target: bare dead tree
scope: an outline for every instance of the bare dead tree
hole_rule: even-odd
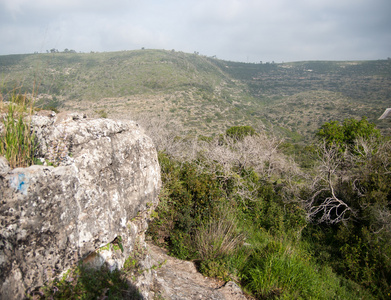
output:
[[[360,138],[355,141],[354,148],[358,155],[352,156],[356,164],[361,164],[365,163],[366,166],[370,168],[373,167],[373,162],[377,162],[376,168],[381,167],[379,171],[385,174],[390,174],[391,164],[391,141],[389,140],[383,141],[379,143],[377,139],[373,138],[366,140]]]
[[[324,222],[333,224],[340,222],[346,222],[355,212],[349,205],[337,196],[336,189],[337,184],[342,180],[342,174],[339,168],[344,160],[345,153],[341,153],[339,147],[327,145],[326,141],[323,141],[318,148],[319,150],[318,155],[320,164],[317,169],[317,174],[313,180],[311,190],[314,191],[310,199],[306,201],[305,206],[307,213],[307,218],[312,221],[316,219],[319,223]],[[318,199],[321,197],[325,197],[322,199]]]
[[[173,120],[169,120],[168,117],[152,115],[148,114],[137,115],[136,120],[146,132],[153,141],[158,151],[165,151],[166,153],[175,157],[184,157],[185,148],[183,140],[181,137],[184,131],[181,124]]]
[[[366,176],[371,176],[371,174],[380,174],[384,178],[391,175],[391,141],[389,140],[383,141],[379,143],[379,141],[373,138],[369,139],[370,140],[359,139],[355,141],[355,150],[358,155],[354,156],[352,160],[355,164],[360,166],[359,172],[356,176],[354,183],[354,189],[360,197],[366,197],[367,191],[360,183],[361,180],[367,180]],[[378,236],[386,236],[391,239],[391,212],[389,208],[391,204],[391,202],[384,199],[383,202],[373,204],[368,201],[359,202],[361,209],[365,209],[370,208],[373,221],[370,227],[371,231]]]
[[[371,229],[374,234],[384,233],[391,237],[391,212],[388,208],[384,207],[380,208],[379,206],[378,208],[374,210],[374,211],[376,222],[375,224],[372,224]]]
[[[246,180],[246,175],[242,174],[239,177],[238,172],[253,169],[262,179],[269,180],[274,177],[279,178],[284,177],[289,184],[284,187],[289,190],[292,189],[298,190],[296,176],[302,173],[294,162],[278,151],[278,148],[283,141],[275,136],[270,137],[263,133],[238,139],[225,136],[219,137],[209,141],[198,140],[197,136],[187,137],[182,136],[186,134],[181,125],[163,116],[158,117],[149,115],[141,115],[137,120],[156,144],[157,149],[165,152],[179,161],[193,161],[197,160],[198,173],[209,173],[223,181],[231,180],[235,186],[236,194],[240,198],[252,201],[256,201],[258,192],[256,186],[258,185],[250,180]],[[288,194],[292,194],[291,190]]]
[[[319,153],[319,166],[310,186],[311,197],[304,202],[308,219],[314,221],[332,223],[345,222],[352,217],[361,217],[367,218],[368,213],[359,216],[358,212],[369,210],[372,219],[377,221],[371,223],[371,229],[374,234],[383,233],[391,234],[391,214],[389,209],[390,203],[385,194],[381,200],[377,199],[373,202],[366,198],[368,195],[367,185],[362,183],[372,182],[374,173],[383,178],[382,184],[384,185],[385,177],[391,175],[391,141],[380,141],[375,138],[365,139],[359,138],[345,152],[341,152],[340,148],[328,145],[324,142],[318,145]],[[345,201],[343,195],[348,193],[351,200]]]
[[[273,140],[268,139],[265,135],[258,135],[256,136],[248,136],[240,140],[228,137],[217,139],[203,145],[200,151],[207,164],[210,165],[216,163],[221,166],[221,171],[228,176],[231,176],[233,169],[240,170],[253,168],[256,172],[265,177],[270,177],[272,173],[283,168],[284,164],[284,156],[276,152],[280,142],[277,139]]]
[[[200,171],[212,173],[217,177],[223,180],[230,180],[234,182],[236,192],[235,195],[244,200],[257,201],[258,196],[257,183],[246,179],[252,174],[245,175],[244,170],[254,170],[259,177],[269,181],[272,177],[279,178],[285,178],[286,182],[290,182],[290,185],[283,184],[286,191],[286,201],[292,201],[288,195],[294,194],[290,189],[298,190],[294,177],[303,175],[302,173],[294,162],[278,151],[278,147],[282,141],[274,137],[270,138],[265,134],[259,134],[254,136],[248,136],[242,139],[238,139],[227,137],[216,139],[208,143],[203,144],[199,151],[202,153],[202,159],[199,164]],[[237,172],[241,172],[240,177]]]

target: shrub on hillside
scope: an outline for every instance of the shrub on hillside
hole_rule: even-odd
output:
[[[318,163],[306,203],[307,216],[314,225],[309,226],[307,230],[306,236],[311,236],[312,245],[317,252],[327,259],[329,264],[333,265],[334,269],[366,288],[379,298],[387,298],[389,294],[391,278],[391,243],[391,141],[381,137],[379,131],[364,118],[360,121],[352,120],[345,120],[341,126],[336,122],[326,123],[318,133],[318,137],[322,139],[318,147]]]
[[[234,139],[241,140],[245,137],[248,136],[252,136],[256,134],[256,133],[255,129],[251,126],[233,126],[226,130],[226,136]]]
[[[311,165],[317,163],[319,168],[311,168],[307,164],[305,177],[299,168],[280,152],[281,141],[259,134],[246,136],[240,140],[225,136],[221,139],[174,139],[180,143],[170,148],[170,154],[160,152],[159,157],[162,173],[163,187],[155,219],[150,223],[149,232],[155,241],[168,247],[171,254],[181,258],[199,260],[199,267],[205,276],[214,276],[224,280],[236,280],[251,293],[260,298],[305,298],[328,299],[333,298],[352,299],[369,297],[367,291],[380,298],[386,298],[390,280],[390,220],[389,216],[391,149],[390,142],[379,139],[356,140],[342,152],[333,144],[322,143],[320,148],[311,147]],[[326,211],[333,195],[347,205],[355,214],[345,214],[338,208]],[[184,152],[177,156],[178,148],[180,144]],[[246,235],[242,241],[243,231]]]

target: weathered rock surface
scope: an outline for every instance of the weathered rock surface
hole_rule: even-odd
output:
[[[160,184],[160,174],[156,151],[152,142],[134,122],[118,122],[106,119],[86,119],[83,115],[65,113],[56,116],[42,113],[31,118],[40,144],[40,150],[45,159],[57,166],[40,166],[36,165],[26,168],[10,169],[4,159],[0,159],[0,299],[22,299],[26,291],[41,285],[75,264],[93,251],[111,242],[116,238],[122,237],[123,253],[110,261],[110,268],[120,267],[133,249],[136,239],[143,240],[150,208],[156,205]],[[143,213],[143,218],[133,222],[134,217]]]
[[[154,245],[149,243],[148,246],[151,264],[159,267],[152,269],[153,277],[153,285],[151,291],[146,299],[150,300],[155,299],[177,300],[182,299],[188,299],[243,300],[247,299],[239,286],[232,282],[224,284],[212,279],[205,277],[198,272],[193,262],[184,261],[168,256],[164,250]]]

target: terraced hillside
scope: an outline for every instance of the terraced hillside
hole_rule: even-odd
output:
[[[56,107],[61,110],[75,109],[115,118],[136,118],[143,114],[165,117],[174,122],[181,123],[187,133],[197,133],[209,135],[218,134],[233,125],[247,125],[260,126],[296,141],[311,138],[314,131],[327,121],[366,116],[385,130],[390,128],[389,120],[377,121],[377,119],[391,103],[391,60],[353,62],[311,62],[251,64],[224,61],[199,55],[173,51],[157,50],[139,50],[107,53],[58,53],[0,56],[0,73],[2,77],[2,94],[5,99],[14,88],[19,93],[34,93],[37,105],[45,107]]]
[[[265,64],[253,65],[234,63],[228,69],[230,74],[236,78],[245,81],[250,94],[259,101],[264,103],[266,109],[253,113],[264,119],[275,125],[284,127],[305,136],[311,135],[315,129],[325,122],[331,120],[341,120],[351,117],[358,118],[366,115],[371,121],[376,122],[386,107],[391,106],[391,60],[348,62],[324,62],[320,61],[277,64]],[[383,122],[377,122],[380,127],[389,128],[389,123]]]

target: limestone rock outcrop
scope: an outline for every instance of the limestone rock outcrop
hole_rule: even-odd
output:
[[[197,271],[194,262],[180,260],[176,258],[168,256],[166,251],[150,243],[148,245],[150,260],[153,266],[160,266],[152,271],[153,279],[149,296],[144,298],[149,300],[158,299],[168,299],[172,300],[187,299],[222,300],[245,300],[247,299],[240,287],[231,281],[226,283],[213,279],[205,277]]]
[[[0,299],[22,299],[26,291],[42,285],[47,281],[51,280],[97,249],[104,246],[116,239],[120,239],[123,247],[123,253],[112,260],[105,258],[102,263],[109,261],[111,268],[120,268],[133,249],[137,239],[142,242],[147,225],[149,211],[157,204],[157,197],[160,187],[160,171],[155,148],[152,142],[137,124],[130,121],[122,122],[105,119],[88,119],[81,114],[62,113],[57,115],[42,113],[31,118],[39,143],[39,149],[44,165],[36,165],[26,168],[10,169],[5,159],[0,157]],[[141,219],[136,216],[144,215]]]

